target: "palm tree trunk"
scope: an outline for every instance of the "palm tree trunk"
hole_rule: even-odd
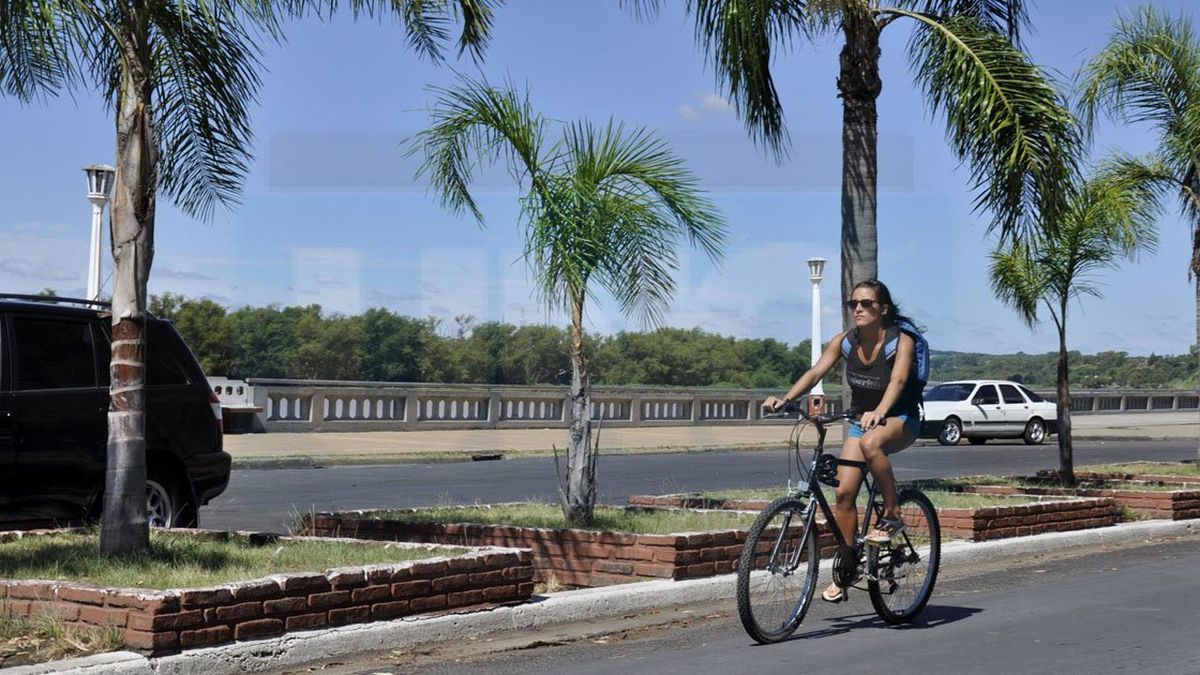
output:
[[[1058,427],[1057,432],[1060,464],[1059,475],[1065,485],[1075,485],[1073,469],[1073,448],[1071,426],[1071,410],[1069,384],[1069,367],[1066,340],[1066,302],[1064,298],[1059,329],[1059,353],[1057,367],[1057,409]]]
[[[107,462],[100,540],[101,551],[107,554],[126,554],[149,548],[149,540],[145,498],[146,462],[144,399],[145,367],[144,331],[147,302],[147,283],[153,255],[153,233],[157,179],[157,161],[150,109],[152,89],[148,41],[131,39],[126,49],[117,117],[116,178],[112,209],[112,251],[114,258],[114,285],[112,305],[111,381]],[[136,4],[128,10],[137,13]]]
[[[879,27],[871,16],[847,9],[844,13],[843,26],[845,41],[840,57],[839,94],[843,101],[843,130],[841,272],[841,301],[844,328],[852,325],[852,317],[844,302],[850,298],[855,283],[877,277],[877,112],[876,103],[882,87],[879,71]],[[843,405],[848,405],[849,391],[843,374]]]
[[[583,353],[583,328],[582,324],[583,296],[572,298],[572,321],[570,339],[570,357],[572,369],[572,376],[570,388],[571,414],[567,454],[567,488],[562,504],[565,519],[571,527],[587,526],[592,522],[596,496],[594,451],[591,445],[590,386],[587,363]]]
[[[1197,265],[1196,261],[1200,260],[1200,225],[1194,230],[1193,271],[1192,275],[1195,281],[1196,315],[1196,354],[1198,359],[1200,359],[1200,274],[1200,270],[1196,269]],[[1200,392],[1200,376],[1198,376],[1197,382],[1198,392]],[[1200,460],[1200,446],[1197,447],[1197,459]],[[1199,363],[1197,373],[1200,373],[1200,365]]]

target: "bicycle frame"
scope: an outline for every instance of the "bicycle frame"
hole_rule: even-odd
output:
[[[859,491],[865,486],[867,490],[867,500],[864,509],[864,517],[860,519],[859,528],[855,542],[848,542],[839,527],[831,506],[820,488],[820,478],[818,474],[818,464],[825,453],[824,448],[827,431],[822,423],[814,422],[818,432],[818,440],[809,469],[809,478],[806,488],[800,494],[807,493],[811,500],[806,513],[805,532],[810,531],[815,521],[816,511],[812,505],[816,504],[825,518],[839,546],[856,547],[865,539],[878,492],[873,478],[866,462],[835,458],[836,466],[849,466],[859,469],[862,474]]]

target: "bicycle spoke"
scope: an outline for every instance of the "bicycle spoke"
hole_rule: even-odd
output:
[[[738,568],[738,595],[739,615],[748,633],[759,642],[775,642],[786,638],[801,621],[811,600],[816,581],[817,565],[816,532],[806,533],[806,525],[809,521],[804,503],[795,499],[783,498],[770,505],[758,518],[748,534]]]

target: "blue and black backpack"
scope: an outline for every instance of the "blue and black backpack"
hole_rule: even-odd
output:
[[[919,386],[918,390],[923,389],[928,381],[930,372],[930,352],[928,343],[920,329],[911,319],[902,316],[898,318],[895,325],[900,331],[909,335],[914,340],[914,355],[910,377]],[[883,356],[888,359],[893,358],[898,348],[899,340],[899,332],[896,336],[884,345]],[[856,331],[848,331],[841,344],[841,350],[843,358],[848,358],[853,348],[851,337]]]

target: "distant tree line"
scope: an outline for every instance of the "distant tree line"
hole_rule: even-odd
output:
[[[168,294],[152,297],[151,312],[174,323],[209,374],[244,379],[254,377],[381,381],[509,384],[565,384],[569,381],[568,330],[544,325],[518,326],[496,321],[478,322],[464,315],[446,330],[438,319],[416,319],[376,307],[356,316],[323,313],[319,305],[246,307],[230,311],[215,301]],[[651,332],[622,332],[609,336],[589,336],[587,348],[595,384],[704,387],[779,388],[789,385],[810,365],[808,339],[792,345],[773,339],[736,339],[697,329],[662,328]],[[1132,356],[1124,352],[1108,351],[1093,355],[1070,352],[1073,379],[1079,387],[1187,388],[1196,386],[1195,356]],[[1057,354],[988,354],[935,351],[932,355],[933,381],[990,378],[1012,379],[1035,387],[1054,387]],[[840,371],[830,375],[825,386],[836,389]]]

